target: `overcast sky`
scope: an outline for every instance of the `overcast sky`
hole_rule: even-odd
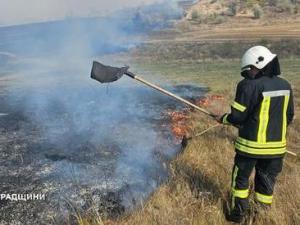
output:
[[[153,2],[164,1],[162,0],[0,0],[0,26],[4,26],[9,25],[43,21],[60,19],[69,16],[83,16],[96,15],[102,13],[106,13],[111,10],[115,10],[126,7],[130,7]]]

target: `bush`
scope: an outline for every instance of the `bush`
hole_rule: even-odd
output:
[[[191,14],[191,19],[193,20],[197,20],[199,18],[199,14],[197,10],[193,10]]]
[[[263,10],[260,5],[256,4],[253,8],[254,18],[257,19],[261,18],[263,14]]]
[[[190,31],[191,29],[191,27],[190,22],[185,20],[186,21],[181,21],[176,24],[176,28],[183,32]]]
[[[235,16],[237,12],[237,2],[235,1],[231,1],[228,6],[228,15],[231,16]]]
[[[278,2],[278,0],[268,0],[268,4],[271,6],[277,6]]]
[[[294,6],[290,0],[282,0],[278,1],[277,5],[277,9],[281,12],[287,12],[292,13],[294,10]]]
[[[191,20],[197,22],[201,23],[206,22],[207,22],[207,16],[206,16],[202,14],[201,13],[201,12],[197,10],[193,10],[191,14]]]
[[[216,16],[216,17],[214,21],[215,24],[220,24],[225,22],[226,20],[226,18],[224,16],[220,15]]]
[[[300,12],[300,4],[297,4],[294,8],[294,13],[297,14]]]
[[[254,6],[258,1],[259,0],[246,0],[244,1],[247,7],[250,8]]]

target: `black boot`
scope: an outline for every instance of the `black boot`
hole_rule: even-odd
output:
[[[241,224],[242,223],[244,223],[245,219],[245,215],[243,212],[242,214],[240,210],[238,210],[235,209],[231,211],[230,214],[228,214],[226,218],[228,221]]]

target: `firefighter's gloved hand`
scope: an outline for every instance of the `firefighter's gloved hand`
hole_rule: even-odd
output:
[[[223,124],[223,119],[224,115],[216,115],[215,117],[217,122],[221,124]]]
[[[227,118],[229,114],[227,113],[223,114],[222,116],[218,116],[217,121],[222,124],[227,125],[231,125],[231,124],[227,119]]]

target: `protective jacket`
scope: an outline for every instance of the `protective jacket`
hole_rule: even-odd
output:
[[[239,135],[235,142],[235,147],[238,154],[256,158],[272,158],[283,157],[286,152],[286,133],[288,124],[290,124],[293,119],[294,114],[293,97],[291,86],[287,81],[277,76],[259,76],[255,79],[250,79],[246,78],[238,84],[235,99],[231,106],[231,114],[225,114],[222,118],[223,124],[231,124],[239,127]]]

